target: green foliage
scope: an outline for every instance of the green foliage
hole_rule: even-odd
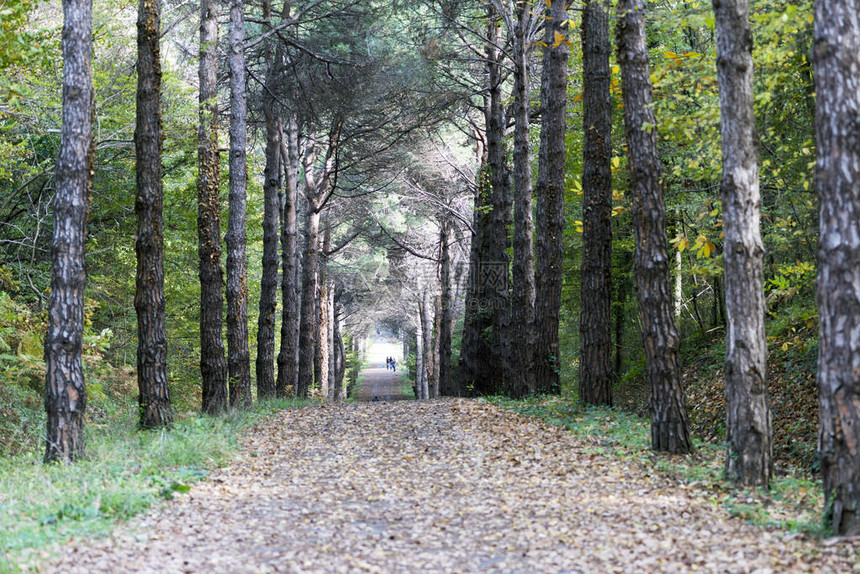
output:
[[[0,98],[13,105],[18,103],[21,97],[27,94],[26,84],[22,81],[28,69],[46,70],[52,66],[52,58],[51,41],[58,36],[56,27],[34,27],[31,23],[31,16],[40,0],[13,0],[0,3],[0,73]]]

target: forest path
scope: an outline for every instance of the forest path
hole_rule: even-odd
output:
[[[758,528],[729,517],[708,500],[708,491],[682,485],[596,450],[597,442],[578,439],[562,429],[476,401],[447,399],[435,401],[396,401],[314,406],[280,412],[254,430],[244,442],[242,458],[176,500],[159,506],[107,539],[67,544],[58,560],[43,570],[50,572],[545,572],[782,572],[789,571],[852,572],[857,556],[843,544],[820,543],[783,531]]]
[[[403,393],[400,388],[405,384],[400,375],[403,369],[401,353],[402,346],[401,344],[380,339],[374,342],[367,351],[367,367],[360,372],[361,385],[356,397],[360,401],[382,401],[406,399],[410,397]],[[395,372],[386,368],[386,360],[389,356],[396,359],[395,367],[400,370]]]

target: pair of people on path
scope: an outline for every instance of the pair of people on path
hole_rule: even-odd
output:
[[[387,371],[389,369],[395,372],[396,372],[396,362],[394,358],[392,357],[387,357],[386,360],[386,367]]]

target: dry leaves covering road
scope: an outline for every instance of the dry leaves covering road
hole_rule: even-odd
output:
[[[46,569],[53,572],[558,572],[852,572],[858,564],[858,542],[822,543],[776,530],[764,530],[727,517],[696,490],[681,488],[664,477],[644,475],[642,469],[596,453],[590,446],[558,428],[475,401],[445,400],[426,402],[400,401],[318,406],[282,412],[248,438],[242,460],[175,501],[162,505],[110,539],[68,546],[60,560]]]

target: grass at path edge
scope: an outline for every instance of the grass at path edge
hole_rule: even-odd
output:
[[[616,409],[583,405],[576,397],[538,397],[516,400],[496,396],[485,398],[490,404],[567,428],[576,436],[592,445],[589,449],[593,453],[638,464],[645,472],[657,472],[678,482],[680,487],[700,489],[712,503],[722,508],[730,515],[760,526],[775,527],[819,538],[830,535],[821,522],[823,504],[822,486],[818,478],[794,468],[779,469],[768,491],[758,488],[740,488],[724,479],[725,447],[694,439],[695,453],[688,455],[671,455],[650,450],[650,423],[647,419]]]
[[[251,410],[230,412],[219,418],[195,414],[179,418],[171,429],[162,431],[136,431],[135,409],[131,408],[111,423],[102,425],[89,424],[86,428],[86,458],[72,465],[42,464],[40,451],[0,460],[0,573],[32,570],[57,551],[57,544],[72,538],[106,535],[118,524],[145,510],[155,503],[188,491],[193,482],[205,479],[209,471],[228,464],[238,452],[239,439],[249,428],[277,411],[306,404],[299,401],[272,400],[255,404]]]

